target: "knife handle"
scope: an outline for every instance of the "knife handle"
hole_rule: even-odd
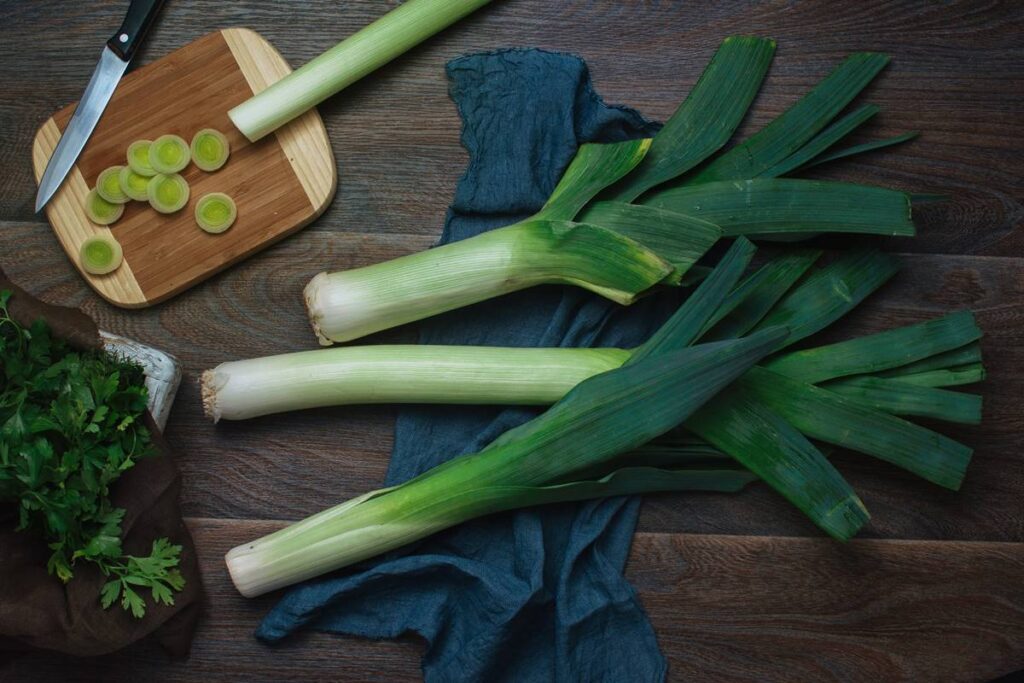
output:
[[[120,28],[106,44],[124,61],[128,61],[132,58],[155,19],[164,0],[132,0],[124,20]]]

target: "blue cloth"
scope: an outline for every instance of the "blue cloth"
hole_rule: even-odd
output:
[[[256,635],[273,642],[302,627],[382,639],[414,632],[427,641],[423,670],[426,681],[539,682],[543,681],[640,682],[664,680],[666,664],[637,596],[622,574],[638,514],[638,498],[615,498],[576,504],[554,505],[490,516],[436,535],[408,549],[290,589],[265,619]],[[541,207],[581,142],[616,141],[652,134],[657,128],[631,109],[606,106],[594,91],[585,64],[577,57],[534,50],[511,50],[459,58],[447,65],[451,93],[464,123],[462,140],[471,157],[447,219],[441,243],[462,239],[525,217]],[[551,286],[528,290],[425,321],[421,327],[421,343],[523,346],[633,346],[643,341],[679,304],[672,294],[649,298],[626,309],[577,288]],[[400,483],[454,456],[479,450],[501,433],[535,415],[535,409],[417,405],[401,411],[386,484]]]

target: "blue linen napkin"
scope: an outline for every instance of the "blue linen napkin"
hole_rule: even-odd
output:
[[[544,681],[629,682],[663,681],[667,667],[641,604],[622,574],[638,514],[638,497],[546,506],[490,516],[435,535],[414,546],[290,589],[262,622],[256,636],[274,642],[301,628],[386,639],[414,632],[427,641],[422,667],[426,681],[540,682]],[[463,239],[528,216],[541,207],[580,144],[591,141],[611,142],[653,134],[658,128],[630,108],[607,106],[594,91],[585,63],[577,57],[530,49],[503,51],[457,58],[447,65],[451,93],[464,123],[462,141],[469,153],[469,166],[457,189],[440,242]],[[430,319],[421,324],[420,343],[522,346],[634,346],[648,337],[679,303],[676,293],[647,298],[627,309],[576,288],[552,286],[532,289]],[[534,409],[450,406],[415,406],[400,411],[386,485],[397,484],[459,454],[477,451],[503,432],[538,413]]]

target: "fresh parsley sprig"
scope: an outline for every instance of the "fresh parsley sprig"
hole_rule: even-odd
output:
[[[72,580],[76,561],[91,561],[111,580],[104,585],[100,598],[105,609],[119,599],[122,607],[141,619],[145,612],[145,602],[136,589],[149,588],[154,602],[173,605],[173,593],[181,590],[185,580],[177,569],[181,548],[164,538],[154,540],[149,557],[125,555],[122,548],[122,524],[126,511],[113,505],[109,497],[112,484],[140,458],[156,453],[143,419],[148,399],[141,367],[103,352],[76,352],[65,340],[54,337],[41,319],[26,329],[9,315],[10,290],[0,292],[0,503],[16,503],[18,512],[17,530],[37,533],[47,541],[52,552],[46,569],[64,582]]]

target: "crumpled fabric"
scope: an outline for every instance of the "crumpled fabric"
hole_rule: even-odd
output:
[[[619,498],[551,505],[489,516],[432,536],[416,545],[289,589],[260,625],[256,636],[271,643],[303,628],[380,639],[415,633],[427,642],[422,665],[425,681],[534,681],[641,682],[664,680],[666,664],[643,608],[623,572],[638,514],[639,498]],[[460,240],[529,216],[541,207],[582,142],[608,142],[652,135],[658,128],[629,108],[607,106],[594,91],[585,63],[575,56],[532,50],[512,50],[461,57],[447,64],[450,92],[464,123],[462,138],[470,159],[448,214],[441,243]],[[678,294],[658,295],[624,308],[577,288],[552,286],[531,289],[429,319],[421,324],[420,343],[510,346],[635,346],[647,338],[679,304]],[[536,409],[462,406],[413,406],[401,410],[386,485],[397,484],[455,456],[477,451],[503,432],[538,414]]]

